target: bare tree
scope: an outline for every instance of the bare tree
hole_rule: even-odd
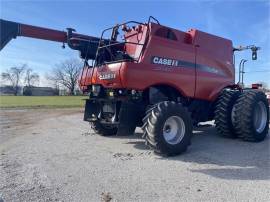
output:
[[[37,73],[33,72],[34,71],[30,68],[28,68],[27,70],[26,68],[25,75],[25,82],[26,86],[31,87],[29,86],[33,86],[35,83],[39,82],[39,75]]]
[[[77,83],[78,77],[82,67],[83,66],[81,62],[75,59],[71,59],[62,62],[54,67],[51,72],[47,77],[47,79],[55,83],[57,83],[68,89],[70,94],[73,95],[74,95],[75,92],[74,92],[77,85]]]
[[[10,83],[13,89],[14,95],[17,95],[19,90],[19,85],[21,81],[22,77],[27,66],[28,65],[24,64],[19,67],[12,67],[1,74],[2,79]]]

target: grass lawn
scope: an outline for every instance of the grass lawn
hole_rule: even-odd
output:
[[[30,108],[64,108],[79,107],[83,107],[84,105],[84,100],[82,100],[87,98],[87,96],[0,96],[0,108],[20,107],[25,108],[23,107]]]

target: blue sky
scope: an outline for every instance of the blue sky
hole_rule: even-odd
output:
[[[77,32],[95,36],[99,36],[102,30],[117,23],[130,20],[142,21],[146,21],[150,15],[156,17],[164,25],[185,31],[190,28],[194,28],[230,39],[233,41],[234,46],[255,44],[263,48],[258,53],[258,61],[251,61],[251,51],[236,54],[236,65],[243,58],[250,60],[246,64],[246,69],[245,82],[248,84],[260,81],[266,81],[270,87],[270,0],[266,1],[89,1],[77,1],[73,0],[47,1],[38,0],[32,1],[6,1],[0,0],[0,14],[3,19],[56,29],[63,30],[68,27],[76,28]],[[25,63],[39,73],[45,75],[56,64],[66,59],[78,57],[78,52],[67,49],[62,49],[60,43],[51,42],[20,37],[10,42],[0,53],[0,65],[1,71],[12,66]],[[42,79],[41,85],[46,85],[45,79]]]

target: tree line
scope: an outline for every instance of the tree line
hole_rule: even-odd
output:
[[[75,59],[69,59],[56,64],[46,76],[46,79],[54,84],[54,86],[61,87],[68,89],[70,95],[75,95],[75,90],[77,86],[77,81],[81,70],[83,65],[79,60]],[[36,85],[40,80],[40,75],[31,68],[30,68],[25,64],[17,66],[8,68],[8,69],[1,73],[2,80],[8,82],[12,88],[14,95],[18,95],[20,86],[23,83],[25,86],[30,87]]]

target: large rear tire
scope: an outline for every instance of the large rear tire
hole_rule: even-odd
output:
[[[266,96],[263,92],[256,90],[245,90],[240,96],[235,105],[235,111],[234,115],[235,125],[235,129],[239,137],[246,141],[257,142],[264,140],[267,134],[269,129],[269,105]]]
[[[192,130],[192,122],[188,110],[180,104],[174,102],[164,101],[166,102],[161,102],[155,105],[147,111],[146,115],[143,120],[144,124],[142,128],[143,128],[144,132],[144,136],[147,144],[156,152],[164,155],[171,156],[180,154],[185,151],[186,151],[191,142]]]
[[[94,122],[90,122],[90,125],[93,131],[98,134],[102,136],[112,136],[117,134],[117,127],[101,124],[100,122],[96,121]]]
[[[216,128],[218,132],[221,136],[231,138],[235,138],[237,137],[237,133],[235,132],[233,120],[234,109],[234,105],[240,94],[240,92],[234,90],[226,89],[222,91],[222,92],[218,98],[215,110],[215,120]]]

